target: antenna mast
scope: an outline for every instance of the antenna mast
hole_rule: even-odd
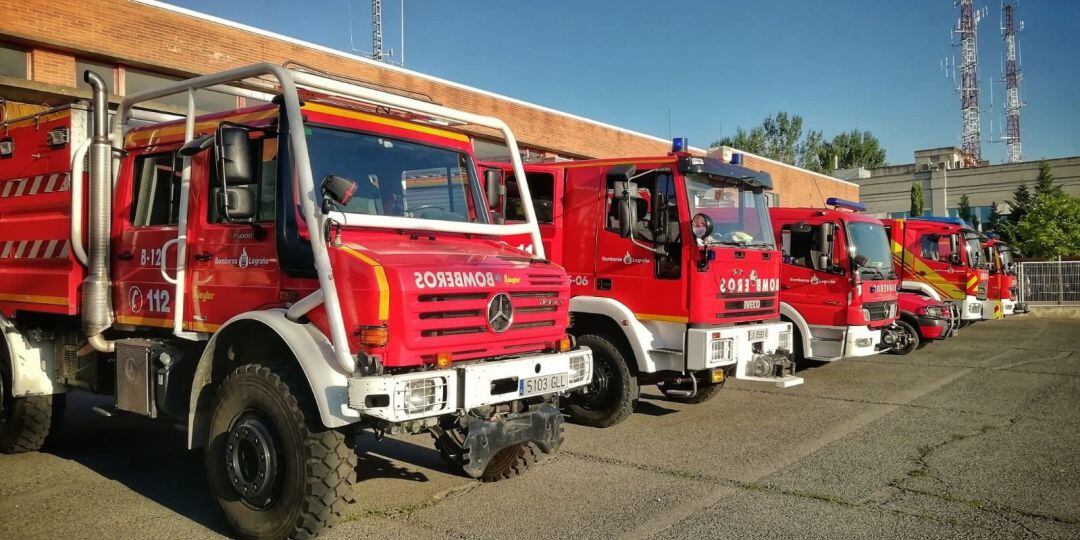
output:
[[[978,166],[981,161],[981,123],[979,103],[979,88],[976,28],[985,12],[984,10],[975,10],[971,0],[955,0],[955,5],[960,7],[960,16],[957,27],[952,32],[959,35],[961,52],[960,69],[960,80],[957,90],[961,97],[962,125],[962,148],[964,155],[964,163],[966,167]]]
[[[1017,30],[1015,22],[1015,11],[1018,6],[1018,0],[1002,0],[1002,32],[1005,52],[1004,77],[1006,88],[1006,96],[1004,105],[1006,118],[1006,130],[1003,138],[1006,143],[1006,163],[1016,163],[1022,161],[1020,122],[1020,109],[1022,105],[1019,92],[1020,72],[1017,50]],[[1022,20],[1019,24],[1019,30],[1024,29]]]
[[[371,56],[373,60],[382,61],[384,56],[384,52],[382,46],[382,4],[381,0],[372,0],[372,13],[373,35],[373,46]]]

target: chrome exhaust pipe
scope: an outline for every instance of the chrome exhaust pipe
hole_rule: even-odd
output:
[[[111,285],[109,269],[109,241],[111,218],[112,186],[112,149],[108,134],[108,88],[103,78],[88,69],[84,74],[84,79],[93,90],[93,134],[90,146],[90,166],[88,246],[88,273],[82,285],[82,330],[88,337],[88,343],[100,352],[113,352],[115,344],[103,338],[102,333],[113,325],[114,319],[111,295]]]

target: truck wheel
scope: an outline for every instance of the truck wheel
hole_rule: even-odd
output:
[[[489,483],[512,478],[522,475],[534,464],[538,462],[542,453],[534,443],[526,442],[513,445],[498,452],[491,460],[479,478],[482,482]],[[445,431],[440,435],[435,437],[435,446],[444,460],[456,466],[461,466],[464,458],[461,448],[466,436],[465,429],[457,428]]]
[[[357,458],[343,434],[322,426],[305,381],[294,366],[281,364],[246,364],[237,368],[222,381],[212,415],[206,461],[208,480],[212,493],[234,530],[243,538],[310,538],[337,522],[346,506],[355,477]]]
[[[13,397],[12,392],[10,369],[5,358],[0,364],[0,452],[11,454],[28,452],[38,450],[44,445],[49,434],[62,418],[64,394],[37,396]]]
[[[897,327],[908,337],[909,341],[908,345],[903,348],[890,350],[888,353],[898,355],[905,355],[909,354],[922,346],[922,342],[921,337],[915,325],[903,319],[898,319],[896,322]]]
[[[636,378],[630,371],[627,361],[617,347],[606,338],[598,335],[588,334],[578,337],[577,342],[581,345],[590,347],[593,354],[593,379],[583,392],[571,394],[566,400],[564,410],[571,420],[580,424],[593,427],[609,427],[625,420],[633,411],[634,404],[640,393],[640,387]]]
[[[666,399],[677,402],[692,404],[699,404],[708,401],[717,395],[724,385],[723,382],[717,384],[711,383],[699,383],[697,393],[690,397],[686,397],[669,393],[672,389],[685,390],[691,390],[690,384],[670,385],[666,385],[663,381],[657,384],[658,389],[662,392]]]

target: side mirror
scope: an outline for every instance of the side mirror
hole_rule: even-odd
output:
[[[347,206],[355,194],[358,186],[355,180],[331,174],[323,178],[322,187],[324,199],[323,212],[327,213],[332,209],[324,202],[327,198],[339,207]]]
[[[216,142],[218,158],[218,170],[222,184],[226,187],[230,184],[237,185],[249,185],[255,182],[255,174],[252,161],[251,146],[246,129],[222,124],[218,129],[216,135]]]
[[[691,221],[691,232],[696,239],[703,241],[711,235],[714,227],[712,219],[707,214],[699,213],[694,215]]]
[[[618,204],[619,228],[619,233],[622,238],[631,238],[633,229],[637,221],[637,206],[635,200],[631,197],[625,195],[621,197],[617,195],[614,201]],[[618,191],[618,186],[615,190]]]
[[[485,193],[489,209],[498,212],[500,209],[500,204],[504,180],[503,172],[500,169],[489,168],[484,171]]]
[[[218,206],[224,214],[229,222],[241,222],[250,221],[256,214],[257,207],[256,198],[257,198],[255,189],[251,186],[232,186],[218,191],[219,197]]]
[[[210,148],[213,144],[216,136],[208,134],[188,141],[179,151],[180,156],[190,157],[198,154]]]

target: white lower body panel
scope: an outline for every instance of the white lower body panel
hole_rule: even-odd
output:
[[[971,295],[967,295],[964,300],[950,300],[960,309],[960,315],[962,320],[979,320],[983,319],[984,306],[982,301]]]
[[[773,322],[748,325],[717,327],[701,327],[688,329],[686,359],[686,367],[688,371],[697,371],[735,365],[735,376],[740,379],[773,383],[780,387],[788,387],[802,384],[803,378],[792,375],[780,377],[759,374],[764,370],[756,368],[770,361],[770,356],[781,355],[790,355],[792,340],[792,328],[789,322]]]
[[[804,354],[808,358],[820,361],[835,361],[844,358],[863,357],[878,354],[882,338],[882,331],[878,329],[871,329],[867,326],[838,326],[810,325],[809,329],[811,335],[807,337],[811,348]]]

